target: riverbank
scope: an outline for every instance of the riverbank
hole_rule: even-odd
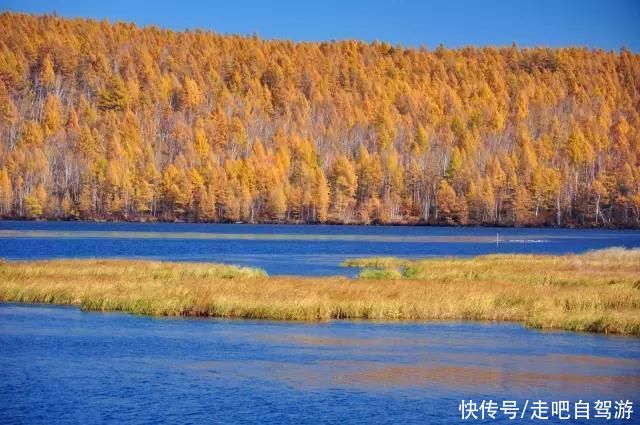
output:
[[[67,260],[8,262],[0,263],[0,301],[13,302],[72,304],[88,311],[120,311],[150,315],[218,317],[310,321],[339,319],[406,320],[473,320],[516,321],[535,328],[626,334],[640,336],[640,250],[609,249],[580,255],[553,256],[545,255],[491,255],[465,259],[445,258],[414,261],[395,259],[362,259],[349,261],[344,265],[366,267],[359,280],[337,277],[268,277],[262,270],[201,263],[180,263],[132,260]]]

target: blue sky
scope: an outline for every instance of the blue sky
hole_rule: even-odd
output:
[[[520,46],[586,46],[594,48],[615,49],[625,46],[636,52],[640,52],[640,0],[485,0],[452,0],[444,1],[394,0],[384,1],[295,0],[267,1],[236,0],[216,1],[174,0],[139,1],[131,0],[80,1],[76,0],[0,0],[0,9],[42,14],[55,12],[64,17],[88,17],[113,21],[133,21],[140,25],[156,25],[177,30],[196,28],[211,30],[221,33],[257,34],[266,39],[290,39],[299,41],[343,39],[378,40],[406,46],[424,46],[435,48],[441,43],[448,47],[458,47],[468,45],[509,45],[514,41]]]

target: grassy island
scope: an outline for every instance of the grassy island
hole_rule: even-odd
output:
[[[640,336],[640,250],[609,249],[578,255],[553,256],[547,255],[488,255],[471,258],[445,258],[418,260],[383,258],[347,260],[343,266],[363,268],[358,279],[339,277],[314,278],[308,277],[269,277],[262,270],[215,264],[162,262],[137,260],[61,260],[0,263],[0,301],[11,302],[72,304],[88,311],[121,311],[148,315],[193,316],[312,321],[338,319],[407,320],[473,320],[516,321],[535,328],[626,334]]]

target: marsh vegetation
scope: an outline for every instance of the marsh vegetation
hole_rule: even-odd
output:
[[[18,262],[5,262],[0,265],[0,300],[16,302],[74,304],[85,310],[120,311],[150,315],[191,316],[313,321],[337,319],[407,320],[477,320],[522,322],[528,327],[640,335],[640,250],[609,249],[578,255],[488,255],[471,258],[442,258],[422,260],[383,258],[348,260],[343,265],[364,268],[358,280],[338,276],[318,278],[277,276],[271,277],[259,269],[200,263],[180,263],[134,260],[61,260]]]

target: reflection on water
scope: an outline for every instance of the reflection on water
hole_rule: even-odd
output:
[[[398,365],[390,365],[382,367],[368,367],[361,371],[344,376],[345,382],[351,382],[355,384],[373,384],[398,386],[439,387],[443,386],[467,392],[498,391],[506,387],[518,391],[528,390],[533,387],[557,392],[560,394],[575,393],[585,386],[592,386],[612,388],[621,393],[633,394],[640,386],[640,375],[626,376],[584,375],[562,373],[548,373],[507,371],[500,369],[443,365],[425,364],[412,366]]]
[[[0,257],[12,260],[81,257],[109,257],[142,258],[176,261],[208,261],[262,267],[270,274],[311,275],[354,275],[358,270],[341,268],[339,264],[346,258],[377,256],[396,256],[410,258],[437,256],[468,256],[496,253],[559,253],[578,252],[615,246],[640,247],[640,231],[575,230],[567,229],[448,228],[444,227],[340,226],[251,225],[217,224],[158,224],[0,221]]]
[[[74,308],[0,304],[0,415],[3,423],[58,423],[113,422],[160,423],[458,423],[458,404],[461,399],[521,399],[564,400],[631,399],[640,404],[640,339],[559,332],[547,333],[525,329],[515,324],[469,323],[382,323],[360,322],[295,323],[235,320],[152,318],[113,313],[84,313]]]

